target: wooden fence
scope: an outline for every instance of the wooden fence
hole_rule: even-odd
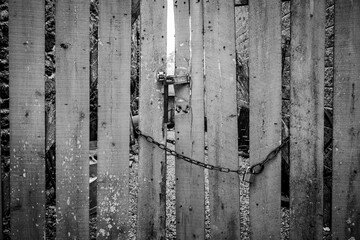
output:
[[[199,161],[205,161],[204,147],[206,138],[208,149],[206,161],[211,164],[234,169],[239,169],[237,138],[236,72],[234,2],[219,0],[184,1],[174,1],[176,41],[176,75],[189,75],[192,83],[175,85],[175,117],[176,151]],[[11,167],[10,199],[11,223],[11,239],[43,239],[45,234],[45,180],[44,37],[44,0],[9,1],[9,27]],[[291,104],[290,135],[290,239],[323,239],[323,177],[325,0],[292,0],[291,5]],[[89,0],[58,0],[56,5],[56,239],[89,239]],[[129,136],[131,9],[131,0],[109,1],[99,3],[99,35],[98,118],[97,223],[98,239],[127,239],[129,227]],[[335,3],[334,110],[334,139],[332,197],[332,239],[360,239],[360,53],[360,1],[339,0]],[[256,164],[281,143],[281,0],[257,0],[249,1],[250,57],[249,63],[250,81],[250,164]],[[157,72],[166,71],[167,7],[165,0],[142,0],[140,4],[141,24],[141,75],[139,119],[139,129],[161,143],[165,143],[167,134],[163,124],[163,84],[157,81]],[[165,239],[166,209],[166,152],[139,136],[139,150],[137,239]],[[178,239],[205,239],[204,170],[178,159],[176,163],[176,231]],[[281,159],[276,156],[250,186],[250,222],[252,239],[280,239]],[[239,186],[242,177],[236,174],[209,171],[210,226],[212,239],[241,239]],[[207,134],[204,133],[204,115],[207,120]]]

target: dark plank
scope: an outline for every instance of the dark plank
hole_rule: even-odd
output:
[[[56,10],[56,105],[56,184],[57,229],[56,231],[57,239],[89,239],[89,14],[89,6],[90,2],[85,0],[76,1],[68,0],[57,1]]]
[[[38,0],[34,1],[26,0],[24,1],[9,1],[9,54],[10,88],[10,130],[11,134],[10,143],[11,154],[10,152],[11,170],[10,183],[11,239],[42,239],[45,233],[45,120],[45,112],[44,103],[45,99],[44,72],[45,37],[44,32],[45,17],[44,0]]]
[[[359,163],[360,157],[360,82],[359,80],[360,72],[360,2],[359,1],[342,0],[336,2],[335,21],[335,56],[334,63],[335,67],[334,92],[334,123],[333,178],[332,208],[333,210],[332,221],[332,227],[333,239],[360,239],[360,176],[359,178],[360,167]]]
[[[159,142],[165,143],[165,138],[166,134],[163,130],[163,107],[162,84],[156,81],[157,72],[166,70],[166,31],[167,13],[166,0],[160,0],[156,1],[148,0],[141,0],[141,78],[139,108],[139,126],[141,131],[150,136]],[[144,137],[140,137],[138,183],[139,181],[137,239],[165,239],[166,197],[166,163],[165,152],[157,147],[153,144],[147,142]]]
[[[250,116],[250,164],[256,164],[264,160],[268,153],[280,145],[281,141],[281,0],[258,0],[249,2],[249,58]],[[281,172],[281,158],[279,154],[277,157],[267,164],[263,172],[256,176],[255,180],[250,186],[250,216],[251,234],[253,239],[280,239],[280,222]]]
[[[2,176],[3,168],[1,163],[0,168],[0,237],[3,238],[3,203],[3,178]],[[0,164],[1,162],[2,157],[1,144],[1,124],[0,125]],[[2,122],[2,118],[0,113],[0,123],[3,123]],[[1,102],[0,104],[0,110],[1,108]]]
[[[97,197],[97,230],[98,232],[97,239],[127,239],[129,227],[128,215],[129,201],[129,132],[130,78],[131,44],[131,0],[109,0],[99,2],[99,38],[102,42],[99,46],[98,105],[98,164],[97,172],[98,176]]]
[[[131,24],[133,24],[138,18],[140,14],[140,0],[132,0],[131,9],[132,10],[131,13],[132,17],[131,15]]]
[[[244,6],[249,5],[249,0],[233,0],[235,1],[235,5],[236,7],[240,6]],[[287,1],[291,1],[289,0],[280,0],[284,2]]]
[[[235,32],[234,1],[213,0],[208,1],[204,1],[204,41],[205,45],[206,99],[207,133],[208,151],[208,162],[214,165],[236,169],[239,167],[238,154],[237,118],[235,56]],[[213,239],[240,239],[240,220],[239,175],[232,173],[223,173],[215,171],[209,171],[210,203],[210,211],[211,233]]]
[[[291,2],[291,11],[292,15],[291,26],[291,92],[290,131],[291,135],[290,142],[290,210],[291,214],[290,223],[290,239],[322,239],[323,223],[323,169],[324,107],[324,69],[325,19],[325,0],[295,0]]]
[[[203,0],[198,1],[177,1],[174,8],[175,14],[176,58],[176,69],[175,74],[182,75],[191,74],[191,90],[189,84],[175,85],[176,97],[175,101],[176,107],[175,123],[176,133],[176,151],[197,160],[204,161],[204,98],[203,65]],[[176,159],[176,193],[177,239],[204,239],[205,228],[204,223],[204,169],[186,162],[180,159]],[[189,20],[191,15],[191,25]],[[190,32],[191,34],[191,44],[190,41]]]

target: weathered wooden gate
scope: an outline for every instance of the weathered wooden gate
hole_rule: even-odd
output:
[[[227,169],[239,169],[237,123],[235,32],[234,1],[214,0],[174,1],[176,58],[174,78],[175,100],[175,149],[177,153],[220,168],[207,171],[176,156],[176,239],[205,239],[205,216],[209,215],[211,239],[241,239],[239,185],[243,178],[234,172],[226,173]],[[10,119],[11,179],[10,183],[11,239],[45,239],[45,149],[44,22],[44,0],[10,0],[9,5]],[[323,201],[324,89],[325,0],[292,0],[291,5],[291,99],[290,140],[290,239],[323,239]],[[89,239],[89,0],[57,0],[56,6],[56,239]],[[127,239],[129,230],[129,166],[130,86],[131,0],[99,1],[98,152],[97,191],[97,239]],[[332,196],[332,239],[360,239],[360,98],[360,1],[338,0],[335,4],[336,12],[335,21],[334,140]],[[159,81],[159,73],[167,71],[166,33],[167,19],[167,4],[165,0],[142,0],[140,4],[141,24],[141,78],[139,112],[139,130],[149,137],[139,136],[138,208],[137,215],[137,239],[166,239],[166,176],[167,154],[162,144],[166,144],[167,128],[163,121],[164,113],[164,82]],[[281,144],[281,0],[249,0],[238,4],[249,4],[250,139],[250,164],[260,163],[269,152]],[[279,155],[267,165],[250,186],[250,222],[252,239],[280,239],[281,160]],[[210,213],[205,214],[205,187],[208,180]],[[205,134],[205,116],[207,129]]]

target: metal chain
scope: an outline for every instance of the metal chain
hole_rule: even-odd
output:
[[[143,133],[139,128],[135,128],[135,132],[140,136],[144,137],[146,141],[157,146],[158,147],[162,150],[164,150],[169,153],[169,154],[185,161],[192,164],[202,167],[206,169],[227,173],[233,172],[238,174],[240,175],[245,173],[239,169],[232,169],[224,167],[217,166],[199,161],[183,155],[169,148],[164,144],[157,141],[152,137]],[[281,145],[280,145],[268,154],[266,158],[261,162],[253,165],[249,168],[251,173],[257,175],[255,174],[259,174],[263,171],[265,164],[274,159],[283,147],[288,143],[289,139],[289,137],[287,137]]]
[[[290,138],[291,137],[286,137],[288,138],[285,138],[281,145],[280,145],[270,152],[262,162],[255,164],[249,167],[250,173],[255,174],[255,175],[260,174],[264,169],[266,163],[267,165],[267,163],[275,158],[284,146],[289,142]]]

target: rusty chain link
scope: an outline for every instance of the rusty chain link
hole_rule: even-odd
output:
[[[238,169],[232,169],[224,167],[217,166],[199,161],[183,155],[169,148],[164,144],[157,141],[152,137],[143,133],[139,128],[135,128],[135,132],[140,136],[144,137],[146,141],[154,145],[167,152],[171,155],[183,160],[187,162],[201,167],[207,169],[227,173],[233,172],[239,174],[237,175],[245,174],[245,172]],[[259,174],[264,170],[265,164],[275,158],[281,150],[289,141],[289,136],[283,142],[283,143],[270,152],[265,159],[261,162],[253,165],[249,167],[250,173],[255,175]],[[175,142],[170,141],[174,144]]]

